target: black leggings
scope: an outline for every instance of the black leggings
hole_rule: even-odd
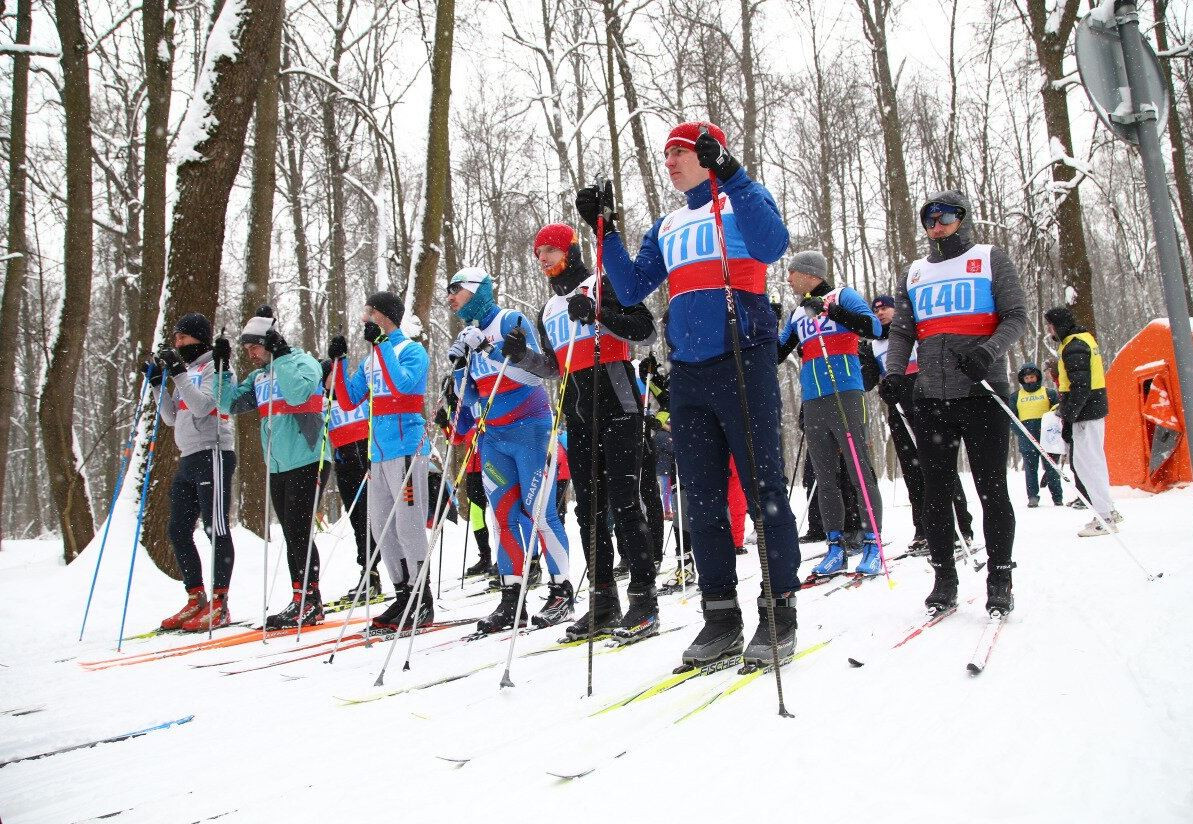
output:
[[[287,558],[290,575],[296,589],[301,587],[304,575],[303,565],[306,558],[311,527],[318,468],[318,463],[312,463],[283,472],[272,473],[270,477],[270,497],[278,520],[281,524],[287,550]],[[317,548],[312,542],[308,580],[311,587],[317,587],[319,579],[319,554]]]
[[[465,473],[465,485],[470,502],[484,510],[487,505],[487,498],[485,494],[483,483],[483,471]],[[486,525],[472,531],[479,551],[479,558],[487,562],[491,561],[491,551],[487,522],[482,522]]]
[[[201,516],[208,539],[213,536],[212,519],[213,497],[212,450],[204,450],[181,458],[170,488],[170,515],[168,533],[187,590],[204,587],[202,564],[193,537],[196,523]],[[229,586],[234,562],[234,549],[227,522],[227,512],[230,506],[231,490],[231,478],[236,465],[235,452],[222,450],[222,505],[219,509],[222,535],[214,538],[215,550],[214,589],[226,590]]]
[[[902,417],[894,407],[889,407],[888,421],[898,461],[903,474],[912,510],[913,525],[917,536],[924,536],[925,532],[923,513],[923,479],[918,460],[917,446],[906,426]],[[968,538],[973,534],[972,516],[968,510],[968,501],[958,475],[954,471],[953,508],[961,533]],[[905,402],[902,406],[905,412],[915,407]]]
[[[356,543],[358,565],[364,568],[367,560],[368,526],[368,518],[367,491],[359,491],[370,466],[367,456],[367,440],[360,440],[346,445],[336,450],[335,471],[338,490],[345,511],[351,508],[350,520]],[[374,559],[373,569],[377,569],[379,554]]]
[[[1016,522],[1007,487],[1007,462],[1009,446],[1009,419],[991,396],[968,396],[953,400],[916,398],[913,423],[924,484],[922,518],[933,563],[952,567],[954,547],[953,499],[959,445],[964,441],[975,484],[983,509],[983,532],[990,564],[1005,564],[1011,561]]]

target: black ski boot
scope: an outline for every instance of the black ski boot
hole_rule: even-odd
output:
[[[774,612],[778,658],[781,664],[794,655],[798,623],[797,620],[796,591],[790,591],[776,595],[774,605]],[[770,666],[773,662],[767,605],[766,599],[761,596],[758,600],[759,623],[754,635],[743,653],[744,665],[756,667]]]
[[[483,576],[488,574],[491,566],[491,561],[488,555],[482,554],[477,563],[465,570],[465,577],[476,577]]]
[[[397,631],[399,622],[406,607],[408,601],[411,596],[411,587],[407,584],[395,585],[395,600],[382,612],[373,618],[371,625],[374,629],[390,631]]]
[[[935,573],[935,581],[933,590],[925,600],[925,605],[930,613],[936,614],[954,609],[957,605],[958,578],[954,562],[941,563],[930,561]]]
[[[620,644],[630,644],[658,634],[660,625],[656,590],[652,586],[647,592],[641,593],[628,592],[628,608],[618,628],[613,631],[614,640]]]
[[[532,618],[534,625],[541,628],[558,624],[570,618],[574,610],[574,594],[571,582],[565,579],[561,581],[552,581],[549,585],[547,601],[542,610]]]
[[[622,615],[618,594],[615,587],[597,588],[592,594],[590,608],[590,612],[595,611],[594,637],[601,637],[611,634],[619,625]],[[589,638],[590,613],[586,613],[565,630],[565,641],[576,641]]]
[[[996,613],[1003,616],[1009,614],[1014,608],[1014,599],[1012,591],[1012,569],[1017,565],[1013,562],[1005,564],[991,564],[988,571],[987,584],[987,596],[986,609],[992,616]]]
[[[618,563],[613,569],[613,575],[615,580],[623,579],[629,576],[630,572],[628,562],[625,558],[621,558]]]
[[[683,654],[682,661],[687,667],[699,667],[723,659],[735,659],[741,655],[743,647],[743,624],[741,612],[736,595],[731,594],[724,597],[713,597],[702,595],[702,610],[704,618],[704,627]]]
[[[300,619],[300,606],[302,611],[301,618],[302,626],[313,626],[321,622],[324,617],[323,608],[317,584],[310,584],[304,599],[300,582],[294,582],[292,601],[283,610],[267,617],[265,625],[266,630],[272,630],[298,627]]]
[[[402,629],[406,630],[422,628],[434,623],[434,600],[431,590],[429,580],[424,582],[424,588],[420,604],[413,592],[409,597],[416,603],[411,605],[411,613]],[[419,609],[415,615],[415,604]],[[401,618],[399,614],[395,621]]]
[[[380,597],[383,593],[379,572],[375,569],[366,574],[362,573],[361,579],[342,597],[335,601],[325,604],[325,608],[331,608],[339,610],[348,609],[355,602],[358,606],[368,601],[373,601]],[[361,596],[357,598],[357,591],[363,589]]]
[[[493,613],[478,622],[477,631],[484,634],[490,634],[513,628],[519,598],[520,584],[514,584],[501,587],[501,600]],[[518,620],[519,626],[526,626],[528,622],[524,603]]]

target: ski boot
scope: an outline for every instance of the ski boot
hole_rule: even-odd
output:
[[[590,611],[566,628],[564,640],[568,642],[588,639],[590,624],[590,613],[595,612],[593,623],[594,638],[610,635],[623,618],[616,587],[610,586],[594,590],[591,598]]]
[[[930,561],[935,573],[935,581],[933,589],[925,601],[925,606],[931,614],[938,614],[955,608],[957,604],[958,578],[954,562],[940,563]]]
[[[431,592],[429,578],[424,584],[424,589],[420,601],[413,593],[409,596],[414,602],[411,607],[411,613],[403,627],[404,630],[419,629],[434,623],[434,599]],[[401,618],[400,612],[395,621]],[[417,604],[417,614],[414,613]]]
[[[389,632],[395,632],[399,629],[398,624],[412,594],[412,590],[408,583],[395,586],[395,600],[383,611],[378,615],[373,617],[371,624],[371,629]]]
[[[690,560],[677,568],[673,576],[666,581],[658,590],[658,595],[666,595],[683,591],[685,587],[695,586],[696,576],[697,578],[694,566]]]
[[[1040,500],[1038,496],[1029,496],[1027,506],[1029,508],[1038,508]]]
[[[162,620],[160,629],[170,631],[182,629],[184,623],[197,615],[207,607],[207,600],[204,588],[199,586],[187,590],[188,598],[187,603],[176,613]]]
[[[486,555],[482,554],[477,563],[465,570],[465,577],[479,577],[488,574],[491,566],[490,558]]]
[[[658,634],[660,625],[656,590],[652,586],[647,592],[641,593],[627,592],[629,605],[624,617],[613,633],[614,640],[621,645],[633,643]]]
[[[774,604],[776,637],[778,657],[780,665],[794,655],[797,630],[796,590],[777,595]],[[772,665],[773,659],[766,598],[760,597],[758,601],[759,623],[755,633],[743,653],[743,662],[746,668],[757,668]]]
[[[908,556],[921,557],[928,555],[928,546],[926,538],[925,538],[917,532],[908,546]]]
[[[823,534],[814,534],[810,532],[799,537],[799,543],[803,544],[808,543],[818,543],[826,540],[826,536]]]
[[[216,629],[228,626],[230,622],[230,614],[227,604],[227,588],[218,588],[213,591],[212,600],[207,603],[199,613],[184,622],[181,627],[182,631],[191,632],[207,631],[209,628]]]
[[[280,612],[267,617],[265,627],[269,630],[298,627],[301,621],[302,626],[313,626],[321,622],[324,618],[322,603],[319,594],[317,584],[309,584],[304,599],[301,582],[295,581],[293,585],[293,595],[291,603]]]
[[[996,613],[1002,616],[1007,616],[1014,608],[1014,599],[1012,591],[1012,569],[1017,565],[1013,562],[1005,564],[991,564],[988,572],[987,583],[987,597],[986,608],[993,618]]]
[[[704,626],[682,656],[683,665],[688,668],[705,666],[721,660],[734,659],[741,655],[743,647],[743,625],[741,611],[735,593],[721,598],[702,595],[702,608],[704,619]]]
[[[367,573],[362,572],[361,579],[343,597],[324,606],[345,609],[350,607],[354,602],[358,605],[377,599],[382,593],[382,586],[379,572],[375,569]],[[357,597],[357,591],[361,591],[361,596]]]
[[[867,532],[862,545],[862,558],[855,570],[860,575],[872,576],[879,575],[882,571],[882,561],[875,534]]]
[[[613,569],[613,575],[615,580],[623,579],[629,576],[630,572],[628,563],[623,557]]]
[[[830,531],[827,538],[828,550],[820,564],[815,567],[812,573],[814,577],[826,577],[839,574],[847,570],[847,556],[843,545],[841,532],[835,531]]]
[[[476,631],[481,634],[491,634],[507,629],[513,628],[520,592],[520,582],[501,587],[501,599],[493,613],[478,622]],[[526,626],[528,622],[524,603],[518,619],[518,626]]]
[[[549,583],[547,602],[540,612],[533,617],[532,621],[535,626],[540,628],[558,624],[570,618],[574,610],[574,594],[571,582],[565,579],[560,581],[553,580]]]

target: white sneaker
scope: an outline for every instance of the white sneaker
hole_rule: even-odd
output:
[[[1095,517],[1076,534],[1080,537],[1093,537],[1107,535],[1118,532],[1118,530],[1113,521],[1108,519],[1107,525],[1103,525],[1103,522]]]
[[[1111,511],[1108,521],[1113,524],[1118,524],[1124,521],[1124,516],[1115,509]]]

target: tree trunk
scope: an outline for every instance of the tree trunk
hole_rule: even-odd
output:
[[[211,77],[207,93],[192,99],[192,108],[184,119],[183,134],[198,114],[205,113],[206,130],[193,146],[183,146],[177,174],[177,199],[173,214],[167,276],[166,324],[172,324],[184,313],[196,311],[213,318],[217,309],[228,200],[244,153],[248,126],[261,85],[266,74],[281,15],[282,0],[245,0],[239,18],[228,20],[226,6],[212,28],[226,27],[227,38],[239,47],[234,61],[227,55],[205,55],[201,77]],[[177,450],[169,436],[159,441],[148,511],[165,514],[168,510],[168,487],[177,463]],[[164,532],[167,518],[155,517],[146,524],[145,544],[155,563],[166,573],[177,577],[176,563]],[[245,420],[240,428],[253,429],[255,420]],[[238,457],[242,464],[248,462],[243,454]]]
[[[52,496],[58,513],[66,562],[72,561],[90,542],[94,535],[93,518],[73,428],[77,377],[90,310],[93,241],[92,237],[91,110],[87,46],[81,27],[78,0],[54,0],[55,18],[62,50],[62,98],[66,127],[66,187],[67,193],[64,253],[64,300],[40,398],[38,415]]]
[[[430,311],[439,259],[447,190],[450,175],[449,154],[449,111],[455,14],[454,0],[439,0],[437,6],[431,74],[431,99],[428,125],[424,207],[421,234],[421,245],[415,269],[413,312],[430,329]]]
[[[639,100],[627,55],[621,20],[616,9],[610,3],[610,11],[607,19],[608,37],[612,40],[626,103],[629,113],[631,134],[635,149],[635,157],[643,183],[648,215],[652,218],[660,214],[661,210],[660,198],[655,177],[655,165],[650,160],[659,156],[657,149],[652,151],[647,141],[643,119],[644,115],[639,111]]]
[[[312,351],[315,345],[314,330],[319,325],[313,311],[311,291],[312,284],[309,245],[305,227],[305,207],[301,196],[304,184],[303,171],[298,155],[298,140],[293,114],[295,104],[289,75],[284,74],[280,77],[283,102],[282,115],[282,130],[285,140],[285,171],[283,175],[288,203],[292,219],[296,262],[300,287],[299,298],[301,321],[304,337],[304,348]]]
[[[1171,60],[1161,58],[1160,63],[1162,75],[1168,91],[1168,128],[1175,185],[1180,212],[1180,219],[1187,244],[1193,244],[1193,184],[1190,179],[1190,173],[1186,151],[1186,144],[1172,72]],[[1158,49],[1162,52],[1169,50],[1166,15],[1169,0],[1156,0],[1154,9],[1155,19],[1155,33]],[[1193,283],[1186,277],[1185,284],[1187,302],[1193,307]]]
[[[21,301],[27,272],[28,248],[26,237],[26,139],[29,55],[14,54],[13,59],[12,93],[9,147],[9,216],[6,275],[0,312],[0,324],[8,333],[0,337],[0,508],[2,508],[8,462],[12,412],[15,401],[15,372],[17,349],[20,339],[17,333]],[[16,15],[16,44],[29,45],[31,35],[31,0],[18,0]],[[0,510],[0,541],[3,537],[3,512]],[[34,437],[28,437],[31,448]]]
[[[741,69],[744,83],[742,153],[742,164],[751,175],[758,180],[762,171],[758,163],[757,138],[757,107],[756,84],[753,49],[753,18],[756,8],[753,0],[740,0],[740,5],[742,36]]]
[[[606,29],[605,55],[606,109],[607,124],[611,146],[611,160],[615,202],[621,203],[624,196],[621,175],[621,163],[616,114],[616,93],[614,72],[613,43],[612,37],[608,35],[612,13],[612,0],[603,0]]]

